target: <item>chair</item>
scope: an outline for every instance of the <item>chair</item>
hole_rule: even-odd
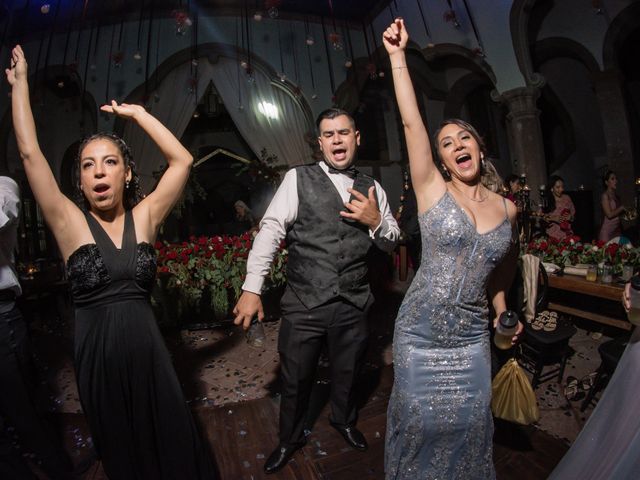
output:
[[[622,355],[628,343],[629,337],[623,337],[615,338],[601,344],[598,349],[601,359],[601,363],[596,372],[596,376],[592,386],[581,404],[580,411],[584,411],[591,403],[598,392],[606,387],[610,378],[613,374]]]
[[[559,383],[562,381],[567,360],[573,354],[573,350],[569,345],[570,338],[576,333],[576,329],[567,318],[560,316],[557,321],[557,325],[555,331],[534,330],[529,324],[525,324],[525,330],[518,354],[518,358],[522,366],[533,374],[531,386],[535,389],[541,383],[548,381],[556,375]],[[556,364],[556,367],[543,373],[544,367]]]
[[[541,383],[548,381],[557,374],[558,382],[562,381],[567,360],[574,353],[569,344],[570,338],[576,333],[576,329],[568,318],[558,314],[556,327],[553,331],[536,330],[528,323],[524,322],[524,332],[517,354],[520,365],[533,374],[531,386],[535,389]],[[539,270],[539,280],[538,295],[536,301],[536,314],[538,315],[545,309],[547,302],[548,276],[541,262]],[[558,364],[556,367],[543,373],[545,367]]]

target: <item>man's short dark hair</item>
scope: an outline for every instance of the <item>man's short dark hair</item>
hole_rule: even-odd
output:
[[[332,107],[321,112],[318,116],[316,122],[316,127],[318,135],[320,134],[320,125],[323,120],[328,119],[333,119],[340,116],[347,116],[353,129],[356,130],[355,121],[351,114],[343,109],[337,108]]]

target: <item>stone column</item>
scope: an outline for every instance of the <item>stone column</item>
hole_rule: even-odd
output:
[[[536,106],[536,102],[540,94],[540,89],[530,86],[516,88],[502,93],[496,99],[506,105],[508,109],[507,120],[507,131],[514,170],[516,174],[526,173],[528,184],[531,190],[532,206],[537,202],[539,186],[544,185],[547,177],[547,171],[542,134],[539,117],[541,113]]]
[[[593,74],[595,92],[600,108],[607,151],[608,168],[616,172],[618,180],[617,191],[621,198],[624,205],[632,206],[634,201],[634,185],[635,173],[633,157],[633,149],[631,137],[631,129],[628,118],[623,88],[623,76],[617,69],[610,69],[603,72],[597,72]]]

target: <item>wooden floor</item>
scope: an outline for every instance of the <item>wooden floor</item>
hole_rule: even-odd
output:
[[[363,453],[349,448],[342,439],[327,423],[328,405],[310,404],[310,411],[318,413],[312,432],[305,447],[299,451],[284,469],[274,475],[266,476],[262,470],[264,461],[277,443],[278,397],[273,397],[214,408],[202,408],[194,411],[214,453],[222,480],[288,479],[311,480],[315,479],[344,480],[384,479],[383,459],[386,410],[392,383],[392,369],[388,367],[381,370],[372,370],[364,376],[362,392],[367,401],[360,410],[358,426],[369,440],[369,450]],[[532,427],[521,427],[497,421],[494,442],[494,460],[498,480],[538,480],[546,478],[568,449],[563,443]],[[87,431],[81,414],[67,414],[64,419],[66,432]],[[107,479],[99,463],[95,463],[86,472],[83,480],[102,480]],[[328,392],[328,384],[319,383],[313,398],[322,399]]]

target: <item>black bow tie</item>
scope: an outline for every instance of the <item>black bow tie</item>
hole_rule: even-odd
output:
[[[358,170],[352,165],[344,169],[338,169],[332,166],[327,163],[329,173],[339,174],[343,174],[353,179],[357,176],[358,172]]]

